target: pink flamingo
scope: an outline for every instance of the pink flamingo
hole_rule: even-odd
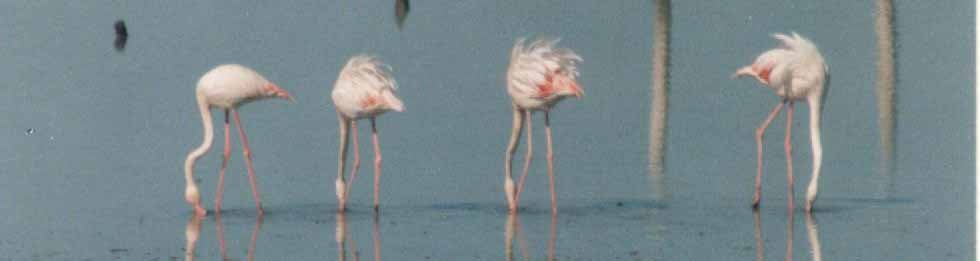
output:
[[[375,118],[388,111],[404,111],[403,103],[395,95],[397,84],[390,74],[390,66],[384,64],[377,58],[365,55],[359,55],[351,58],[341,71],[332,92],[332,98],[337,111],[340,128],[340,138],[338,168],[338,176],[335,183],[338,202],[338,210],[344,212],[350,188],[350,184],[345,184],[344,175],[347,146],[348,132],[353,134],[354,157],[350,183],[355,179],[360,161],[359,156],[356,119],[370,118],[375,156],[374,166],[375,170],[374,181],[374,207],[377,211],[379,204],[379,192],[381,169],[381,157]]]
[[[557,208],[553,167],[553,154],[549,111],[559,101],[569,96],[582,97],[583,91],[576,81],[578,74],[577,64],[583,61],[581,57],[570,49],[554,47],[558,40],[546,39],[540,39],[525,45],[525,39],[519,39],[512,50],[510,63],[507,74],[507,90],[512,99],[513,117],[513,125],[505,158],[505,195],[511,212],[516,212],[520,196],[532,157],[532,123],[531,112],[537,110],[543,112],[547,143],[547,160],[552,212],[556,214]],[[522,122],[527,120],[527,149],[523,171],[516,193],[512,176],[512,159],[521,134]]]
[[[193,167],[197,159],[204,155],[211,147],[214,136],[210,107],[216,107],[224,109],[225,120],[224,125],[225,134],[223,159],[217,186],[215,204],[215,211],[220,213],[224,175],[231,152],[230,143],[229,111],[233,113],[235,121],[243,147],[243,153],[256,206],[259,215],[263,214],[259,193],[256,181],[247,137],[242,127],[237,107],[245,103],[264,98],[277,97],[292,101],[292,97],[288,93],[253,70],[238,64],[219,65],[203,75],[198,82],[196,90],[196,97],[204,128],[204,139],[202,144],[197,148],[189,153],[185,162],[185,177],[186,181],[185,196],[186,201],[192,205],[197,216],[206,216],[206,211],[201,205],[199,192],[193,177]]]
[[[739,69],[732,77],[751,76],[764,85],[772,89],[783,99],[770,113],[755,133],[757,148],[757,173],[755,181],[755,191],[753,199],[753,208],[757,208],[760,201],[762,166],[762,140],[765,130],[784,105],[788,105],[785,144],[785,151],[787,155],[788,175],[789,208],[793,209],[793,179],[791,133],[793,106],[794,101],[806,99],[810,107],[810,127],[813,161],[813,171],[807,192],[806,211],[810,212],[817,195],[817,187],[822,159],[822,150],[820,138],[820,122],[821,108],[825,92],[828,69],[821,54],[813,42],[793,32],[791,36],[780,34],[773,34],[774,38],[782,42],[782,46],[765,52],[757,57],[753,64]]]

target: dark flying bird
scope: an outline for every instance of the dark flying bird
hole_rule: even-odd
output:
[[[119,20],[115,22],[114,26],[116,37],[114,43],[114,45],[117,51],[121,52],[124,50],[128,37],[128,33],[125,25],[123,20]]]
[[[397,24],[399,30],[401,30],[407,17],[407,13],[410,11],[410,7],[409,0],[396,0],[395,11],[396,20]]]

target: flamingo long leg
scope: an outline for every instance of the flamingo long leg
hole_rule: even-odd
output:
[[[231,145],[229,117],[229,110],[225,109],[224,133],[224,141],[223,158],[221,168],[220,168],[216,191],[215,208],[215,212],[220,212],[222,204],[223,192],[223,186],[224,178],[227,166],[230,158],[231,152]]]
[[[516,211],[515,190],[514,183],[512,177],[512,160],[517,148],[517,145],[520,139],[520,133],[522,129],[523,114],[522,114],[520,109],[515,105],[513,105],[513,117],[511,135],[508,144],[507,150],[505,154],[505,195],[510,211]]]
[[[794,210],[791,206],[788,210],[787,235],[787,249],[786,253],[785,260],[789,261],[793,260],[793,238],[795,219],[794,214]],[[794,198],[791,192],[788,197],[791,205]],[[790,108],[792,108],[792,103],[790,103]]]
[[[335,183],[336,194],[338,201],[338,211],[342,213],[345,209],[346,197],[346,186],[344,180],[344,174],[347,151],[347,142],[350,125],[350,121],[343,116],[338,111],[339,137],[338,157],[337,170],[337,177]]]
[[[785,144],[784,145],[786,154],[787,166],[788,200],[788,209],[792,212],[794,207],[793,196],[794,188],[793,190],[794,182],[793,173],[792,154],[791,135],[793,112],[794,107],[792,102],[788,102],[787,116]]]
[[[757,208],[761,199],[761,187],[762,165],[763,150],[762,141],[765,131],[782,108],[785,102],[779,102],[769,114],[762,124],[756,130],[755,134],[757,149],[757,174],[755,178],[755,183],[753,200],[752,207]]]
[[[374,164],[374,170],[375,168],[374,177],[374,209],[378,210],[379,207],[380,189],[381,165],[382,161],[378,136],[378,132],[376,126],[376,121],[373,117],[369,120],[371,121],[372,135],[372,139],[374,150],[375,157]]]
[[[557,213],[557,204],[555,184],[554,169],[554,160],[552,139],[552,135],[550,123],[550,115],[548,111],[544,111],[544,122],[546,135],[547,153],[547,167],[549,182],[549,187],[551,199],[551,208],[553,214]]]
[[[344,196],[344,203],[349,198],[349,194],[351,190],[351,186],[356,178],[360,163],[359,154],[359,149],[358,132],[357,125],[356,121],[350,121],[350,133],[353,145],[353,157],[354,155],[353,164],[351,171],[350,178],[347,182],[345,189]]]
[[[527,145],[525,159],[522,176],[519,179],[517,192],[515,196],[515,211],[517,206],[516,205],[519,201],[523,188],[525,184],[525,180],[529,172],[529,168],[533,157],[532,132],[532,121],[531,110],[527,109],[524,111],[525,115],[525,119],[527,127],[527,142],[526,140]]]
[[[243,127],[241,123],[239,114],[237,110],[232,109],[234,116],[235,122],[237,126],[239,134],[243,147],[243,153],[245,160],[247,168],[249,180],[252,189],[252,193],[255,200],[256,208],[259,216],[263,215],[264,213],[261,202],[260,194],[258,188],[251,156],[251,151],[248,142],[248,138],[244,131]]]

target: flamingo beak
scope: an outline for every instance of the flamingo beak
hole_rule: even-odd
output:
[[[584,95],[584,91],[576,84],[572,84],[571,83],[570,88],[573,93],[573,97],[574,95],[577,99],[581,100]]]
[[[291,103],[295,103],[295,101],[291,95],[285,90],[274,84],[270,84],[266,86],[276,97],[288,100]]]
[[[739,78],[743,76],[751,76],[756,77],[756,73],[752,68],[751,66],[745,66],[736,71],[735,73],[730,76],[731,79],[735,79]]]

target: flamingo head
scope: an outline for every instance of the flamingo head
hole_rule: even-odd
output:
[[[773,66],[761,66],[749,65],[751,66],[746,66],[739,69],[730,77],[733,79],[740,78],[744,76],[749,76],[753,77],[757,80],[763,84],[769,84],[769,78],[773,68]]]
[[[291,102],[295,102],[291,95],[285,90],[281,88],[275,84],[271,83],[267,83],[269,84],[265,85],[263,90],[268,97],[275,97],[285,99]]]
[[[556,94],[563,96],[573,96],[580,100],[584,95],[584,91],[577,83],[573,78],[565,76],[560,77],[554,77],[553,81],[554,81],[553,85],[557,87]]]

